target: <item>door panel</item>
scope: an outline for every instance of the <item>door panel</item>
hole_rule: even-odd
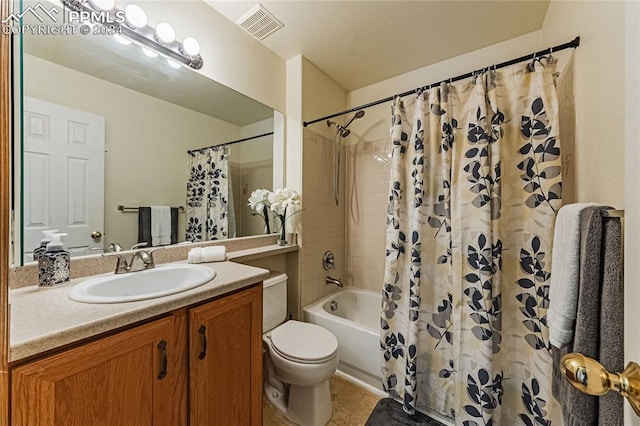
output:
[[[73,254],[89,254],[92,249],[103,249],[102,240],[94,241],[91,237],[92,230],[103,231],[104,213],[104,163],[105,119],[100,116],[33,98],[24,97],[24,211],[24,248],[25,261],[32,260],[31,251],[39,245],[42,230],[56,229],[69,235],[63,241]]]

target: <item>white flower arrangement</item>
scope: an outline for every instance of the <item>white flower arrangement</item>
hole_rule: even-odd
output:
[[[267,207],[276,214],[281,223],[281,231],[280,241],[286,241],[286,228],[285,224],[287,219],[302,210],[297,209],[287,217],[287,210],[291,211],[290,207],[300,208],[301,204],[301,196],[296,190],[289,188],[282,188],[274,192],[264,189],[258,189],[252,192],[249,198],[249,206],[262,215],[265,221],[266,229],[269,230],[269,221]]]
[[[286,215],[287,209],[292,206],[299,207],[301,204],[301,197],[297,191],[293,189],[287,188],[282,188],[284,189],[279,189],[274,192],[269,193],[268,198],[270,205],[271,210],[275,212],[278,216],[282,215]]]
[[[248,200],[248,205],[257,212],[252,214],[261,216],[265,223],[265,234],[271,234],[269,216],[268,209],[270,206],[269,197],[271,193],[269,190],[263,189],[255,189],[251,194]]]
[[[261,213],[265,207],[270,207],[269,199],[270,191],[265,189],[255,189],[251,194],[248,200],[248,205],[257,212]]]

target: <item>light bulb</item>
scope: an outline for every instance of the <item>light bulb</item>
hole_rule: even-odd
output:
[[[167,59],[167,63],[173,68],[177,69],[181,67],[182,66],[178,63],[170,59]]]
[[[120,43],[124,45],[130,45],[131,43],[132,42],[128,39],[118,34],[114,34],[113,37]]]
[[[165,43],[172,43],[175,39],[175,32],[173,28],[169,24],[165,23],[160,23],[156,28],[156,36],[159,41]]]
[[[141,7],[134,4],[126,6],[125,13],[127,23],[136,28],[142,28],[146,26],[147,22],[147,17],[145,11]]]
[[[158,53],[155,52],[147,48],[143,47],[141,47],[141,48],[143,52],[147,57],[154,58],[158,56]]]
[[[113,8],[115,4],[115,0],[89,0],[89,2],[95,9],[107,11],[113,9]]]
[[[185,53],[191,56],[195,56],[199,53],[200,49],[200,46],[196,39],[195,39],[191,37],[188,37],[184,39],[182,46],[184,53]]]

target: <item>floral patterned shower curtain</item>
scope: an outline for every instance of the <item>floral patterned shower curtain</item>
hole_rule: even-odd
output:
[[[546,314],[548,306],[551,248],[555,215],[561,204],[561,171],[554,59],[480,73],[473,81],[440,85],[408,101],[394,100],[391,132],[392,156],[381,330],[384,386],[402,399],[407,413],[423,407],[451,417],[460,425],[534,425],[561,424],[557,403],[551,394],[552,369]]]
[[[187,205],[186,209],[187,219],[186,240],[192,242],[222,239],[235,236],[229,233],[230,229],[236,227],[229,221],[229,197],[231,193],[230,187],[228,159],[229,151],[228,146],[216,146],[202,151],[195,151],[189,152],[189,166],[190,174],[187,186]]]

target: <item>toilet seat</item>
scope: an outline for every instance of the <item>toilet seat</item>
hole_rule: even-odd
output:
[[[322,363],[336,356],[338,345],[336,337],[329,331],[319,326],[313,324],[290,320],[272,330],[270,334],[271,346],[274,351],[284,358],[294,362],[306,364],[315,364]]]

